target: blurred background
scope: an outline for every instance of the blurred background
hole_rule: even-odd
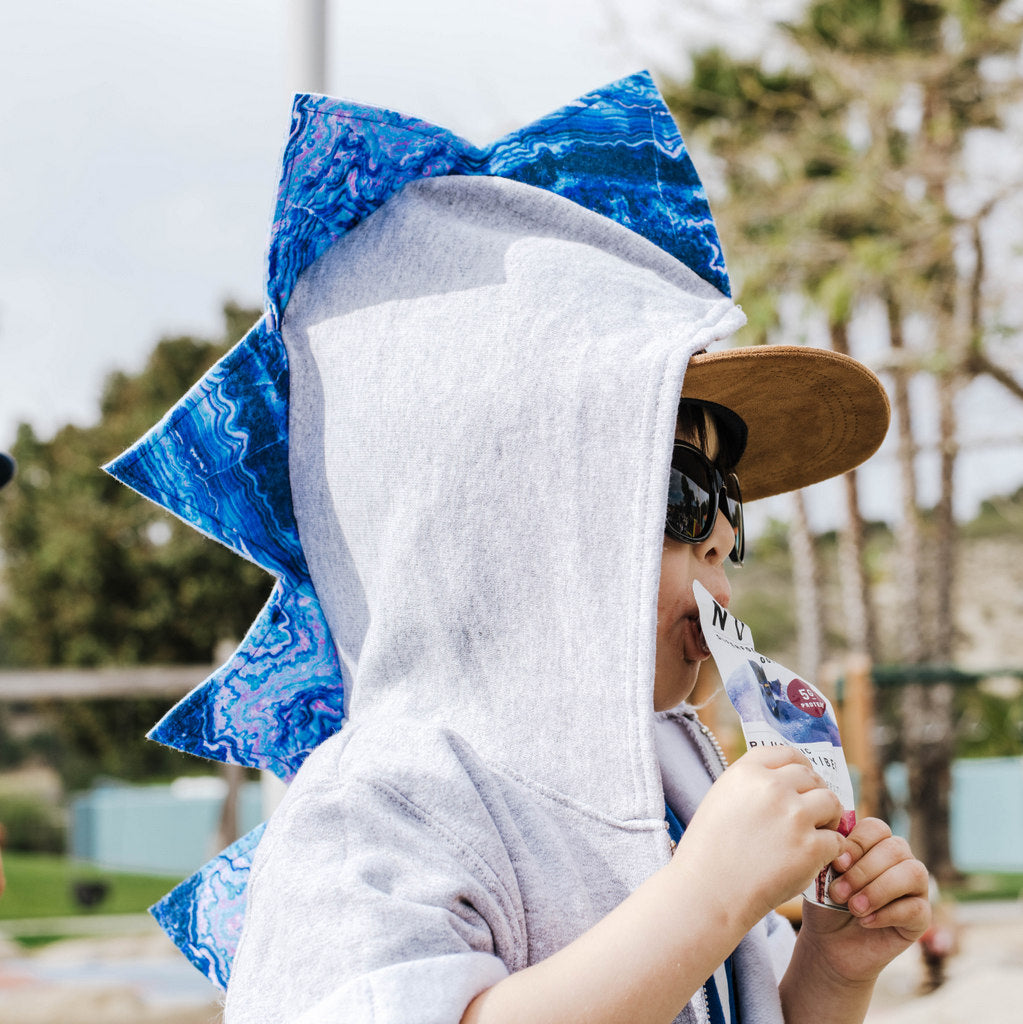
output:
[[[1023,4],[1017,0],[518,0],[512,3],[386,0],[362,8],[336,0],[39,0],[0,8],[0,212],[0,447],[18,466],[0,493],[0,819],[7,890],[0,900],[0,1023],[214,1020],[217,992],[154,932],[144,908],[269,812],[277,790],[254,774],[215,768],[143,740],[144,732],[238,642],[269,593],[272,580],[111,481],[98,468],[140,436],[259,317],[266,229],[294,90],[326,92],[418,115],[484,144],[603,83],[647,66],[665,93],[708,189],[739,301],[751,319],[742,343],[806,343],[850,352],[882,374],[894,404],[893,428],[880,453],[860,472],[748,510],[754,545],[734,604],[763,651],[821,685],[838,708],[863,812],[885,814],[933,870],[944,930],[888,969],[871,1021],[1014,1020],[1011,995],[1023,996],[1023,445]],[[734,754],[742,750],[733,714],[716,699],[705,712]]]

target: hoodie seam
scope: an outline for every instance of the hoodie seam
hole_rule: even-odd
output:
[[[630,674],[633,693],[632,712],[635,716],[634,725],[639,740],[643,742],[643,723],[638,705],[642,698],[639,692],[640,626],[638,608],[634,606],[630,611]],[[652,755],[656,765],[656,748],[652,740],[652,722],[649,723],[643,758],[630,758],[634,786],[639,790],[644,806],[648,806],[655,795],[644,767]],[[632,564],[637,567],[639,597],[643,597],[644,583],[653,567],[647,563],[645,529],[633,531],[632,547],[633,553]],[[654,483],[654,469],[647,461],[635,498],[639,507],[635,520],[645,524],[647,510],[650,505]],[[645,404],[641,436],[645,439],[656,429],[661,416],[664,388],[656,388],[652,401]],[[663,380],[671,353],[666,352],[656,363],[652,381]]]
[[[594,808],[580,802],[565,794],[526,777],[508,766],[485,759],[488,768],[496,774],[537,795],[547,802],[555,804],[568,810],[587,821],[596,822],[629,832],[640,834],[648,831],[658,835],[663,831],[663,820],[659,818],[646,818],[622,819],[605,814]]]
[[[383,780],[369,780],[369,787],[393,805],[413,814],[426,828],[435,833],[487,891],[499,893],[498,902],[503,903],[506,922],[520,922],[524,921],[521,900],[515,900],[501,876],[474,848],[469,845],[450,828],[403,792]],[[493,928],[479,907],[473,905],[475,910],[486,923],[495,947],[493,953],[497,954]],[[523,949],[527,946],[525,934],[516,934],[516,939]],[[524,929],[517,927],[514,931],[521,933]]]

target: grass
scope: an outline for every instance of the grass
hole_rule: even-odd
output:
[[[47,935],[19,936],[14,939],[15,945],[23,950],[36,950],[53,944],[65,940],[68,936],[61,934]]]
[[[958,902],[989,900],[1016,900],[1023,897],[1023,873],[984,873],[967,876],[962,884],[945,886],[942,890],[944,895]]]
[[[93,914],[127,914],[144,912],[176,884],[178,879],[109,871],[78,863],[57,855],[4,852],[3,865],[8,885],[0,901],[0,920],[74,916]],[[79,881],[102,881],[108,885],[106,897],[91,910],[84,909],[75,902],[71,883]]]

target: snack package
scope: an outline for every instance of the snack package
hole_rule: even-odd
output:
[[[831,704],[814,686],[755,650],[750,628],[717,603],[697,580],[694,585],[702,630],[731,702],[739,715],[748,748],[771,745],[795,746],[807,757],[846,810],[841,819],[838,831],[847,836],[855,824],[854,795],[848,768]],[[845,910],[844,905],[833,902],[827,894],[833,874],[829,868],[822,871],[803,895],[808,901],[830,908]]]

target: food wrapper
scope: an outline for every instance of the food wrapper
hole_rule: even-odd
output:
[[[830,703],[814,686],[755,650],[750,628],[717,603],[706,589],[697,581],[694,586],[703,634],[716,664],[729,698],[739,715],[747,747],[786,745],[796,747],[808,758],[828,786],[839,798],[845,810],[838,831],[847,836],[855,824],[854,795],[833,709]],[[821,906],[845,910],[845,906],[832,901],[827,894],[834,873],[826,867],[803,894],[806,899]]]

